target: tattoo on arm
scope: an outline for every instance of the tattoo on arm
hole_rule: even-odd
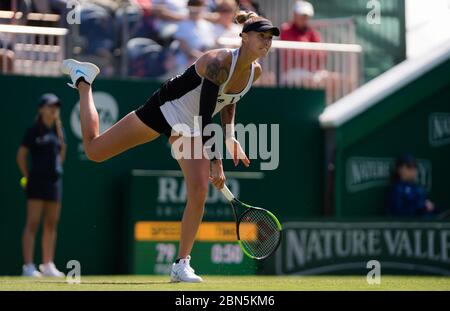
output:
[[[208,64],[206,68],[206,72],[205,73],[206,77],[217,85],[221,85],[222,84],[227,80],[229,72],[229,68],[228,68],[222,64],[219,60],[215,59],[212,59]]]

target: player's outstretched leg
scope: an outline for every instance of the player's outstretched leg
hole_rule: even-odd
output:
[[[143,123],[137,116],[134,111],[127,115],[102,134],[99,133],[99,116],[94,104],[91,86],[100,69],[94,64],[86,62],[81,62],[71,59],[65,59],[62,64],[62,72],[70,76],[72,83],[68,85],[78,90],[80,97],[80,120],[83,139],[83,144],[86,155],[90,160],[97,162],[102,162],[135,146],[148,142],[157,138],[160,134]]]

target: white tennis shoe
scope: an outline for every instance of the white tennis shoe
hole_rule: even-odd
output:
[[[194,269],[190,266],[190,262],[191,256],[187,256],[186,258],[180,259],[178,263],[173,263],[171,271],[171,282],[185,282],[198,283],[203,282],[202,278],[200,276],[196,275]]]
[[[84,79],[87,83],[92,84],[96,76],[99,74],[100,70],[96,65],[88,62],[80,62],[73,59],[67,59],[62,62],[61,69],[62,73],[69,75],[72,81],[72,84],[68,83],[69,86],[76,89],[77,87],[77,83],[79,79]]]
[[[23,265],[22,270],[22,276],[29,277],[41,277],[42,275],[36,268],[35,264],[32,263],[30,264]]]
[[[43,264],[39,265],[39,268],[42,274],[42,276],[51,277],[59,277],[61,278],[65,276],[64,273],[58,270],[53,262],[49,262],[51,263]]]

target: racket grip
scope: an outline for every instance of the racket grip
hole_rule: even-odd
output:
[[[224,186],[221,190],[221,191],[225,197],[226,197],[228,201],[231,201],[235,199],[234,195],[232,193],[226,185],[224,185]]]

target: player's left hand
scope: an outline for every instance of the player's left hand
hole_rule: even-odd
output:
[[[224,187],[225,179],[226,179],[224,173],[223,169],[222,162],[219,158],[218,160],[212,161],[211,164],[210,180],[215,187],[219,190],[220,190]]]
[[[226,147],[229,153],[232,155],[234,164],[236,167],[239,163],[239,160],[241,160],[243,164],[247,167],[250,165],[250,161],[243,150],[239,142],[236,138],[232,137],[231,138],[227,138],[225,141]]]

